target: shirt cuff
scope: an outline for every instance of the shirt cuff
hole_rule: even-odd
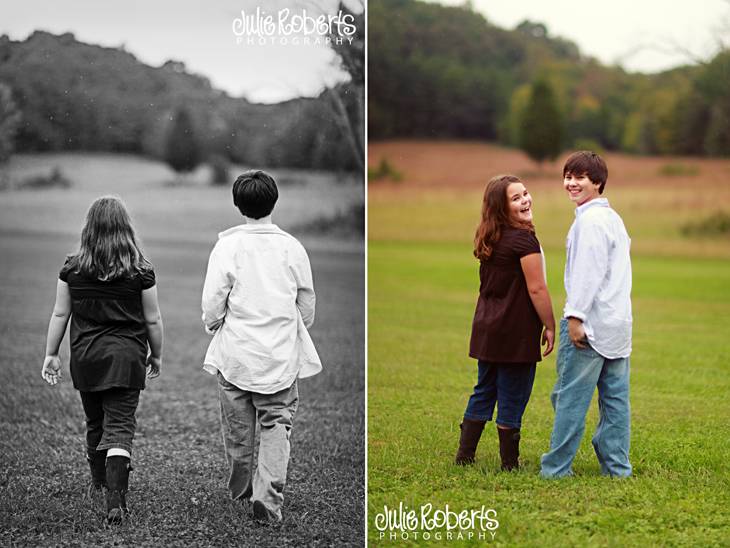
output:
[[[573,317],[585,322],[587,315],[573,308],[565,307],[563,317],[566,318]]]
[[[201,317],[204,327],[206,333],[213,336],[220,327],[220,325],[214,329],[210,329],[208,322],[206,322],[206,315],[204,312]],[[213,325],[217,322],[211,322],[211,325]]]

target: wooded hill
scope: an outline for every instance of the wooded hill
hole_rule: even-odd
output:
[[[551,35],[541,23],[525,21],[512,30],[501,29],[468,7],[449,7],[412,0],[370,0],[369,5],[368,100],[369,139],[400,137],[471,138],[494,140],[510,145],[518,145],[522,117],[530,98],[532,83],[545,80],[552,86],[563,125],[561,146],[602,148],[652,154],[730,155],[730,51],[723,51],[703,64],[682,67],[656,75],[627,72],[618,66],[606,66],[582,53],[574,43]]]
[[[160,67],[147,66],[127,51],[78,42],[72,34],[55,35],[37,30],[24,41],[12,41],[6,36],[0,37],[0,81],[11,89],[13,100],[21,111],[22,120],[15,139],[15,147],[18,152],[75,150],[131,152],[162,158],[169,126],[175,114],[184,108],[192,119],[195,137],[203,159],[212,154],[222,155],[233,161],[248,165],[340,169],[353,169],[356,164],[341,128],[337,125],[327,92],[314,99],[296,99],[273,105],[253,104],[244,99],[231,97],[212,86],[206,77],[188,72],[182,63],[169,61]],[[354,102],[351,84],[342,84],[338,91],[349,109]]]

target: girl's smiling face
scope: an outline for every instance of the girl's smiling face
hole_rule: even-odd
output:
[[[569,199],[579,206],[584,204],[593,199],[597,198],[600,194],[599,189],[600,185],[592,182],[586,174],[575,174],[567,172],[564,178],[564,187],[568,194]]]
[[[507,204],[507,208],[509,219],[513,224],[522,224],[532,222],[532,200],[531,196],[525,187],[522,182],[513,182],[507,186],[506,190]]]

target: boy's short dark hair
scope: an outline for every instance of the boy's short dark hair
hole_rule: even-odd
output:
[[[240,175],[234,183],[232,191],[234,204],[244,216],[255,219],[259,219],[268,215],[271,213],[278,198],[278,191],[276,183],[271,175],[261,170],[249,170]]]
[[[602,194],[607,180],[608,170],[605,161],[596,153],[589,151],[579,151],[574,153],[567,159],[563,169],[563,178],[569,173],[573,175],[585,175],[595,184],[599,184],[599,194]]]

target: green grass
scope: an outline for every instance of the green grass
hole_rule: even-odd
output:
[[[730,544],[730,406],[726,400],[730,389],[730,264],[726,259],[676,257],[637,253],[633,257],[634,350],[631,358],[632,448],[633,477],[622,482],[602,477],[589,440],[598,418],[595,400],[588,414],[586,433],[574,464],[575,478],[549,482],[538,478],[540,455],[548,448],[553,416],[549,396],[555,377],[555,355],[550,356],[539,365],[533,393],[523,421],[522,471],[512,474],[500,473],[495,426],[488,424],[479,447],[476,466],[463,468],[451,465],[458,441],[458,425],[475,379],[475,362],[467,357],[469,336],[478,287],[478,268],[466,235],[463,241],[375,239],[369,242],[368,269],[369,274],[368,527],[371,543],[379,543],[373,519],[385,506],[397,508],[400,502],[417,509],[426,503],[458,510],[485,507],[496,509],[499,526],[493,544],[516,546],[681,546],[720,546]],[[562,278],[564,249],[556,245],[546,246],[549,285],[556,314],[563,305]],[[543,209],[544,242],[559,242],[561,226],[571,219],[556,219]],[[649,220],[629,228],[639,249],[653,231]],[[469,203],[455,199],[444,211],[467,209]],[[407,233],[412,217],[403,216],[395,228]],[[449,216],[433,217],[435,226],[448,230]],[[384,213],[371,204],[371,221]],[[668,218],[669,212],[661,211],[658,218]]]
[[[364,532],[364,263],[361,243],[357,239],[335,240],[325,233],[301,238],[309,250],[317,292],[317,320],[311,332],[324,366],[322,374],[300,381],[300,403],[291,438],[292,447],[282,525],[268,526],[255,523],[245,509],[228,498],[227,471],[221,439],[215,378],[202,371],[202,360],[209,341],[200,326],[200,293],[208,255],[218,231],[240,220],[233,208],[228,187],[169,187],[164,184],[164,166],[128,156],[74,154],[15,158],[17,170],[59,162],[74,184],[70,189],[18,190],[0,192],[0,379],[0,546],[247,546],[362,545]],[[64,381],[54,387],[47,386],[40,376],[47,326],[53,304],[57,274],[67,252],[74,250],[85,209],[97,195],[111,192],[120,194],[131,208],[147,253],[156,268],[161,309],[165,326],[165,348],[162,376],[149,382],[140,400],[128,499],[133,515],[129,523],[110,530],[102,525],[103,514],[83,499],[89,473],[85,459],[84,418],[80,400],[69,379],[67,338],[62,347]],[[282,184],[281,224],[300,237],[295,227],[347,204],[344,196],[358,198],[355,187],[333,189],[335,175],[299,174],[309,179],[302,189]],[[297,213],[296,196],[311,194],[305,203],[322,202],[317,208]]]
[[[722,230],[723,215],[718,213],[718,207],[730,202],[730,178],[727,182],[709,181],[705,190],[698,190],[697,186],[666,181],[607,188],[606,196],[613,207],[620,213],[632,239],[632,254],[660,257],[673,257],[685,259],[696,257],[714,257],[730,259],[730,242],[727,230]],[[470,244],[479,217],[483,191],[417,190],[404,185],[397,189],[371,190],[368,195],[369,242],[434,242]],[[574,216],[574,208],[564,195],[562,185],[559,181],[549,185],[543,183],[527,186],[534,200],[534,221],[540,241],[545,248],[554,248],[558,254],[562,253],[566,235]],[[700,226],[702,230],[686,230],[687,226]],[[557,267],[562,272],[562,263]]]

